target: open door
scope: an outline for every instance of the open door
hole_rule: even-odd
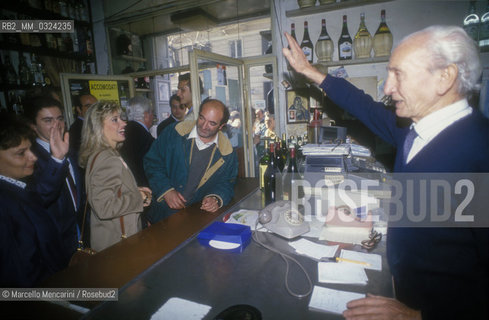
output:
[[[273,70],[277,70],[275,57],[268,55],[257,58],[236,59],[200,50],[194,49],[189,55],[191,78],[191,87],[199,88],[198,77],[202,80],[205,93],[201,96],[197,90],[192,91],[192,98],[195,110],[193,115],[198,116],[199,107],[203,97],[210,97],[221,100],[229,109],[231,116],[226,129],[227,134],[238,155],[239,161],[239,177],[255,177],[258,173],[257,168],[259,156],[255,143],[257,139],[254,135],[255,107],[259,105],[265,109],[268,105],[266,97],[270,90],[266,87],[273,88],[273,77],[264,77],[265,65],[273,64]],[[270,100],[275,103],[275,95],[272,91],[273,98]],[[265,86],[264,81],[272,83]],[[254,100],[259,100],[259,103]]]

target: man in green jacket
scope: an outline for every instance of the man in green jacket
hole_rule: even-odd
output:
[[[149,222],[154,223],[193,203],[202,201],[201,209],[210,212],[214,212],[230,201],[233,195],[238,168],[237,157],[228,138],[221,131],[229,118],[229,112],[227,108],[221,101],[214,99],[208,99],[202,103],[197,121],[185,121],[170,125],[156,140],[144,158],[144,169],[154,196],[154,201],[147,215]]]

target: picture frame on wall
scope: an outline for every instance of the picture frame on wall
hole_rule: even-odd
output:
[[[287,110],[287,124],[298,123],[305,123],[309,122],[310,116],[309,107],[310,109],[309,96],[308,91],[304,89],[305,90],[290,90],[286,92]]]
[[[169,83],[165,81],[159,81],[157,82],[158,94],[158,99],[161,104],[161,102],[165,103],[165,102],[169,103],[170,96],[169,95]]]

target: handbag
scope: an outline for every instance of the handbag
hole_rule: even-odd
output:
[[[86,219],[87,209],[89,205],[88,200],[88,196],[85,203],[85,205],[80,238],[79,238],[76,252],[73,254],[68,265],[69,266],[73,266],[80,263],[85,260],[89,257],[97,253],[96,251],[91,248],[85,246],[83,239]],[[100,153],[99,151],[92,161],[90,168],[90,173],[92,169],[94,164],[94,162]]]

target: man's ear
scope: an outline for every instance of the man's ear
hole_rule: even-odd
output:
[[[76,110],[78,115],[81,116],[82,114],[82,112],[81,107],[77,106],[76,105],[75,110]]]
[[[454,64],[449,64],[448,66],[440,70],[441,74],[440,72],[439,84],[437,89],[437,93],[440,95],[444,95],[455,86],[457,81],[458,75],[458,67]]]

